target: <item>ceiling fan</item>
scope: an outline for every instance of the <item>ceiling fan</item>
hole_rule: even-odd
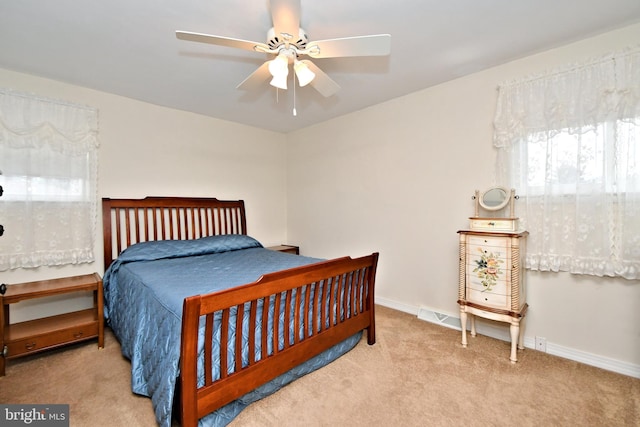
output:
[[[325,97],[330,97],[339,90],[340,86],[310,60],[301,58],[307,56],[315,59],[360,56],[389,56],[391,35],[385,34],[330,39],[310,42],[305,32],[300,26],[300,0],[271,0],[270,5],[273,27],[267,32],[267,42],[263,43],[213,35],[183,31],[176,31],[176,38],[183,40],[206,43],[264,53],[275,56],[275,59],[268,60],[237,86],[238,89],[252,90],[271,77],[271,86],[286,90],[290,64],[301,87],[309,84]]]

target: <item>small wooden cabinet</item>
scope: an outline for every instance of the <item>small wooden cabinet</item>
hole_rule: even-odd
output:
[[[17,284],[7,286],[4,295],[0,295],[0,348],[2,352],[0,359],[0,376],[5,375],[5,366],[6,360],[23,356],[50,349],[64,345],[93,338],[98,338],[98,348],[104,347],[103,291],[101,277],[96,273],[85,275]],[[93,308],[10,324],[10,306],[21,301],[70,293],[92,291],[94,296]]]
[[[299,255],[299,248],[298,246],[286,245],[280,245],[276,246],[267,247],[267,249],[298,255]]]
[[[463,230],[459,232],[459,279],[458,302],[460,310],[462,333],[462,346],[467,347],[467,315],[471,321],[471,335],[476,336],[475,316],[481,317],[510,324],[511,349],[510,359],[514,364],[517,360],[517,348],[523,349],[524,316],[528,307],[526,300],[524,267],[525,243],[528,232],[488,232]]]

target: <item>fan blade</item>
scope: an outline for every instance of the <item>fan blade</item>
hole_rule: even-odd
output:
[[[236,89],[240,89],[250,91],[258,88],[267,80],[271,77],[268,67],[270,61],[266,61],[257,69],[236,87]]]
[[[315,78],[311,81],[310,85],[312,86],[325,97],[329,97],[335,94],[340,90],[340,86],[318,67],[313,63],[309,60],[302,60],[301,62],[305,63],[314,74],[315,72]]]
[[[237,39],[192,32],[180,31],[176,31],[176,36],[178,39],[190,41],[206,43],[228,47],[260,52],[263,51],[255,48],[258,47],[267,51],[270,49],[266,44],[262,43]]]
[[[387,34],[382,34],[378,35],[360,36],[355,37],[331,39],[311,42],[307,45],[308,55],[314,58],[327,58],[357,56],[385,56],[390,54],[391,35]],[[317,54],[314,50],[318,51]]]
[[[299,35],[300,19],[300,12],[301,8],[300,4],[300,0],[271,0],[270,3],[271,12],[274,31],[277,37],[283,37],[285,41],[289,40],[296,41]]]

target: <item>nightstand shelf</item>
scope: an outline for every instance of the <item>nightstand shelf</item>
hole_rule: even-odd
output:
[[[2,352],[0,359],[0,376],[5,374],[5,366],[6,360],[31,354],[69,344],[94,338],[98,338],[98,348],[104,347],[103,293],[101,277],[96,273],[85,275],[17,284],[7,286],[5,295],[0,295],[0,348]],[[10,324],[10,305],[22,301],[76,292],[93,292],[94,303],[92,308]]]

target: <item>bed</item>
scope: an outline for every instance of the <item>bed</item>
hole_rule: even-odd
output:
[[[201,198],[148,197],[143,199],[102,199],[105,274],[103,280],[106,319],[121,345],[123,355],[131,360],[133,392],[151,397],[158,425],[169,427],[173,418],[180,419],[182,426],[226,425],[247,405],[276,391],[290,382],[331,362],[359,343],[364,330],[369,345],[375,344],[374,289],[378,253],[356,258],[347,257],[323,260],[270,250],[247,234],[244,202]]]

